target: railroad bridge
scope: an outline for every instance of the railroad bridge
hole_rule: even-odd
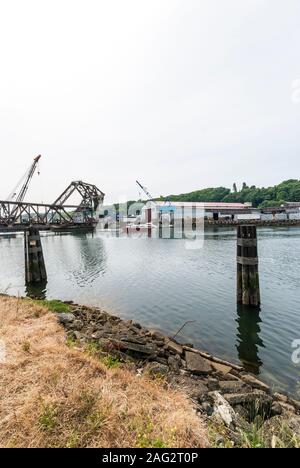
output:
[[[66,231],[80,229],[90,230],[95,228],[97,223],[97,212],[99,207],[103,204],[105,194],[95,186],[81,181],[76,181],[72,182],[53,204],[45,204],[24,202],[24,197],[27,191],[28,185],[35,169],[38,158],[36,158],[33,165],[26,178],[26,181],[19,195],[12,201],[0,201],[0,233],[24,232],[25,266],[25,280],[27,284],[44,282],[47,278],[46,269],[43,252],[40,231],[46,231],[50,230],[59,231]],[[74,193],[80,194],[80,201],[79,205],[68,205],[67,202]],[[12,198],[15,198],[16,194],[12,194]]]
[[[82,228],[89,229],[94,228],[97,222],[94,214],[103,203],[105,194],[95,186],[81,181],[73,181],[66,189],[56,200],[53,204],[28,203],[21,200],[11,201],[0,201],[0,232],[8,232],[25,231],[32,227],[40,231],[53,230],[66,230]],[[70,198],[75,192],[79,194],[81,198],[79,205],[68,205],[67,203]]]

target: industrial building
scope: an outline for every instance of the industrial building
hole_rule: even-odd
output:
[[[236,203],[206,202],[202,203],[196,202],[158,202],[148,201],[141,212],[142,222],[157,222],[163,214],[172,213],[172,217],[175,219],[190,219],[201,218],[214,220],[227,219],[233,220],[237,219],[241,216],[245,219],[255,219],[255,217],[259,216],[259,210],[252,208],[251,204]]]
[[[261,209],[252,207],[251,203],[238,203],[206,202],[202,203],[196,202],[158,202],[148,201],[142,210],[141,217],[141,221],[145,223],[150,222],[156,223],[162,218],[169,216],[175,220],[181,219],[192,220],[199,218],[209,221],[248,221],[279,221],[300,220],[300,203],[289,202],[281,206]]]

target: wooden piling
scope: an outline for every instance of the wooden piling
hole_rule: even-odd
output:
[[[237,229],[237,299],[238,303],[249,306],[253,306],[256,307],[260,305],[260,286],[259,281],[258,260],[257,237],[257,230],[255,225],[240,225]]]
[[[25,231],[24,237],[25,241],[25,279],[27,284],[34,283],[38,283],[46,280],[47,276],[44,259],[43,252],[39,230],[31,226],[29,229]]]

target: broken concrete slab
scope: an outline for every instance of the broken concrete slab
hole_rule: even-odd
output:
[[[168,339],[166,339],[166,347],[172,352],[176,354],[182,355],[183,353],[183,347],[179,344],[172,340]]]
[[[173,372],[178,373],[182,365],[181,363],[181,359],[179,355],[177,353],[176,355],[172,355],[168,357],[168,364],[170,368]]]
[[[75,320],[75,315],[72,313],[57,313],[56,315],[58,319],[59,323],[63,324],[64,325],[71,323]]]
[[[232,368],[228,366],[211,361],[210,363],[214,370],[224,375],[225,375],[229,374],[232,370]]]
[[[125,342],[137,344],[141,345],[145,345],[147,342],[146,340],[139,337],[138,337],[127,335],[120,337],[120,341]]]
[[[265,407],[269,406],[271,409],[272,401],[273,403],[272,397],[258,390],[247,393],[225,394],[223,395],[226,400],[231,406],[242,405],[254,404]]]
[[[161,364],[157,362],[153,362],[147,364],[144,369],[144,373],[148,374],[154,376],[152,375],[160,376],[164,376],[168,374],[169,372],[169,367],[166,365]]]
[[[118,348],[116,349],[133,351],[135,352],[146,355],[153,355],[155,351],[155,349],[149,346],[147,346],[135,343],[124,341],[113,341],[112,344]]]
[[[241,381],[219,381],[219,388],[222,393],[223,394],[227,394],[244,393],[251,392],[251,387],[245,383]]]
[[[250,374],[244,374],[246,375],[242,375],[241,378],[245,383],[249,384],[252,388],[256,388],[263,391],[267,393],[270,393],[270,387],[256,378]]]
[[[231,427],[235,422],[236,418],[236,414],[232,407],[230,405],[222,395],[218,392],[212,392],[211,395],[212,398],[214,403],[214,410],[213,415],[220,418],[224,422],[227,427]]]
[[[187,366],[187,370],[194,374],[199,375],[207,375],[211,373],[212,373],[213,369],[210,362],[198,354],[192,352],[186,351],[185,354],[186,362]]]

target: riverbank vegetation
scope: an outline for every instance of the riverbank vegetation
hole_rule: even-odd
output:
[[[281,205],[287,202],[300,202],[300,180],[295,179],[291,179],[274,186],[268,187],[257,187],[254,185],[249,186],[245,181],[239,191],[236,184],[233,184],[233,188],[219,187],[201,189],[188,193],[174,194],[167,196],[162,196],[155,201],[188,202],[221,202],[244,203],[252,203],[252,207],[262,208]],[[114,209],[118,212],[125,213],[125,209],[136,203],[136,201],[128,201],[126,206],[118,204],[114,205]],[[142,202],[145,203],[147,199]]]
[[[278,185],[266,188],[260,188],[253,185],[249,186],[245,182],[240,190],[238,190],[235,183],[233,189],[221,187],[204,189],[188,193],[177,195],[171,195],[162,199],[173,201],[200,202],[230,202],[243,203],[250,202],[255,207],[277,206],[287,202],[300,202],[300,180],[291,179],[283,182]]]
[[[56,311],[60,304],[48,303],[39,304],[33,301],[2,296],[0,300],[0,337],[2,345],[2,357],[0,365],[0,447],[185,447],[204,447],[207,443],[201,419],[194,412],[192,405],[184,395],[166,387],[161,379],[153,380],[137,375],[125,365],[110,361],[99,361],[91,350],[85,352],[74,345],[68,346],[64,329],[58,323],[56,317],[49,309]]]
[[[55,301],[41,301],[0,296],[0,447],[104,447],[171,448],[175,447],[258,448],[300,448],[300,426],[299,403],[283,395],[271,397],[265,384],[250,376],[229,373],[229,364],[217,365],[218,372],[206,378],[177,373],[166,375],[167,366],[157,363],[146,363],[144,369],[132,359],[126,359],[126,354],[116,355],[113,348],[104,349],[98,339],[82,339],[83,334],[76,331],[76,324],[86,326],[87,338],[90,324],[95,320],[94,311],[101,323],[98,333],[108,330],[109,325],[104,316],[120,327],[128,326],[119,319],[101,311]],[[176,354],[171,354],[167,362],[171,367],[177,363]],[[193,355],[199,365],[204,362],[195,349]],[[156,332],[148,338],[162,340],[162,334]],[[175,351],[182,347],[166,338],[170,346],[175,346]],[[252,391],[249,386],[251,381],[254,386]],[[232,421],[228,425],[228,414]],[[267,391],[257,390],[258,386]]]

